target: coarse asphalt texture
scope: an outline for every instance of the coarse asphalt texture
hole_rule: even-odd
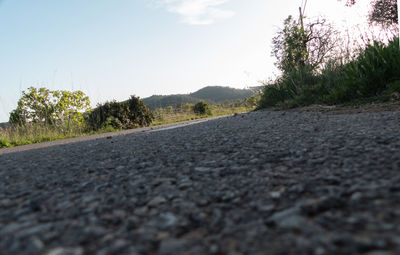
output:
[[[400,111],[351,114],[337,114],[297,111],[258,111],[155,132],[142,132],[4,154],[0,156],[0,254],[45,254],[50,255],[119,254],[283,254],[350,254],[391,255],[400,254]]]

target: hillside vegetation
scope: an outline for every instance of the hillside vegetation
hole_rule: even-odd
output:
[[[174,108],[187,103],[194,104],[200,101],[204,101],[210,104],[219,104],[227,101],[232,102],[239,100],[243,100],[250,97],[254,95],[258,92],[257,87],[252,89],[237,89],[228,87],[216,86],[207,86],[195,92],[188,94],[184,94],[168,95],[164,96],[160,95],[154,95],[150,97],[141,100],[152,110],[159,108],[164,108],[170,106],[174,107]]]

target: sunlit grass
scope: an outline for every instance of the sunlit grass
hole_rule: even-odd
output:
[[[10,147],[30,144],[56,140],[81,136],[86,134],[81,128],[73,127],[75,128],[52,127],[41,125],[28,125],[26,126],[17,127],[2,129],[0,129],[0,148]]]
[[[170,112],[164,111],[159,109],[155,111],[155,119],[151,125],[152,126],[174,123],[193,120],[205,118],[221,116],[233,114],[238,113],[247,112],[255,109],[251,107],[229,107],[211,106],[211,115],[198,115],[191,111],[182,111]]]

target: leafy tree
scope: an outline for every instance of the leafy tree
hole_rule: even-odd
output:
[[[72,92],[66,91],[52,91],[46,88],[38,88],[30,87],[27,92],[23,91],[22,96],[19,100],[17,108],[11,112],[9,122],[14,125],[24,125],[28,123],[40,123],[50,125],[64,124],[67,122],[73,124],[82,125],[84,121],[83,114],[86,111],[90,110],[90,99],[81,91],[76,91]]]
[[[294,20],[292,16],[289,16],[284,22],[284,27],[273,39],[273,44],[272,55],[276,57],[277,59],[276,65],[281,71],[286,72],[296,68],[301,65],[305,65],[306,61],[308,57],[307,51],[305,43],[306,37],[306,33],[299,23]]]
[[[207,102],[203,101],[200,101],[194,105],[193,110],[197,115],[211,115],[211,111],[210,106]]]
[[[282,71],[286,73],[309,66],[313,70],[320,68],[324,63],[325,59],[329,58],[334,52],[335,46],[338,39],[338,32],[334,30],[332,26],[324,19],[318,19],[311,21],[309,21],[303,26],[302,16],[300,22],[294,20],[292,16],[289,16],[284,22],[284,28],[274,37],[272,42],[273,44],[272,55],[277,58],[276,66]]]
[[[369,14],[369,19],[370,23],[374,23],[379,24],[385,27],[387,27],[393,25],[397,26],[398,24],[398,9],[397,0],[375,0],[372,5],[372,10]]]
[[[371,24],[376,23],[374,24],[379,24],[385,27],[391,26],[392,25],[397,26],[398,24],[398,7],[397,0],[373,0],[372,3],[372,8],[369,14],[369,21]],[[356,2],[356,0],[347,0],[346,3],[347,6],[353,6]]]

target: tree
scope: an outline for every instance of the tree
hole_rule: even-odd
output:
[[[82,125],[84,121],[83,114],[86,111],[90,110],[90,99],[81,91],[76,91],[72,92],[66,91],[52,91],[46,88],[38,88],[30,87],[27,92],[23,91],[22,96],[19,100],[17,108],[11,112],[9,122],[14,125],[24,125],[28,123],[39,123],[49,125],[53,125],[64,124],[65,122],[75,124]]]
[[[277,58],[276,66],[283,72],[289,72],[307,66],[314,70],[320,68],[324,63],[325,59],[329,57],[333,52],[336,42],[338,39],[338,33],[325,19],[319,18],[312,21],[310,19],[304,26],[302,14],[300,14],[300,22],[294,20],[292,16],[289,16],[284,22],[284,28],[274,37],[272,42],[273,44],[272,55]]]
[[[277,58],[276,66],[283,72],[287,72],[300,66],[305,64],[308,57],[307,54],[307,50],[303,42],[306,40],[306,33],[301,27],[293,18],[292,16],[288,16],[288,18],[284,22],[284,27],[273,39],[273,44],[272,55]]]
[[[397,0],[375,0],[372,5],[372,9],[370,13],[369,14],[369,19],[370,23],[374,23],[386,27],[393,25],[397,26],[398,24],[398,9]]]
[[[369,20],[370,24],[378,24],[383,26],[384,27],[388,27],[392,25],[397,26],[398,24],[398,7],[397,0],[373,0],[372,3],[372,8],[369,14]],[[356,2],[356,0],[347,0],[346,2],[346,6],[353,6]]]

